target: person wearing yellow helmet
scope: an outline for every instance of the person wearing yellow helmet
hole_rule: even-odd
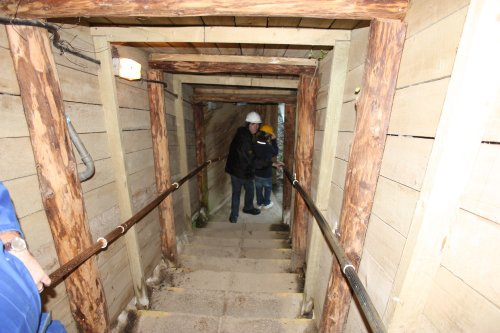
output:
[[[257,202],[257,206],[264,209],[269,209],[275,204],[271,201],[272,183],[272,167],[276,167],[278,168],[282,166],[282,162],[273,162],[273,157],[277,156],[279,151],[275,134],[271,125],[263,124],[256,136],[256,142],[254,143],[255,159],[255,185]]]

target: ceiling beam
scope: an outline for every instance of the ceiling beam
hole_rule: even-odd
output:
[[[210,62],[233,63],[260,64],[286,65],[309,66],[316,67],[318,63],[317,59],[298,58],[276,57],[254,56],[224,55],[215,55],[193,54],[175,54],[153,53],[149,56],[149,61],[157,62],[164,61],[175,61],[198,62]]]
[[[307,1],[299,0],[283,0],[279,1],[257,0],[182,0],[151,0],[147,1],[141,0],[130,1],[116,0],[81,0],[77,1],[57,0],[4,0],[0,6],[1,14],[10,17],[31,18],[82,17],[134,17],[141,16],[164,17],[209,16],[254,16],[277,17],[309,17],[313,18],[370,20],[374,18],[385,19],[403,19],[407,10],[408,0],[360,0],[356,1],[348,0],[311,0]]]
[[[182,83],[191,84],[203,84],[216,85],[237,86],[260,87],[285,88],[286,89],[297,89],[298,85],[298,79],[271,79],[257,78],[243,77],[221,76],[186,75],[180,75],[175,75]]]
[[[251,74],[272,74],[277,75],[284,74],[289,75],[312,74],[316,71],[316,67],[308,66],[286,65],[260,64],[231,63],[209,62],[198,62],[176,61],[162,61],[160,62],[149,62],[150,68],[159,69],[171,73],[190,73],[217,74],[228,73]]]
[[[210,94],[206,95],[193,95],[192,98],[193,103],[206,102],[226,102],[231,103],[242,102],[264,104],[276,103],[280,103],[295,104],[297,99],[296,96],[284,95],[265,94],[261,95],[255,94],[248,95],[244,94]]]
[[[108,42],[174,42],[207,43],[237,43],[291,45],[324,46],[333,46],[337,40],[350,40],[352,33],[348,30],[318,29],[298,28],[267,28],[245,27],[92,27],[90,30],[92,36],[105,36]]]

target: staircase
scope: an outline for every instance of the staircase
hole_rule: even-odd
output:
[[[285,226],[271,222],[278,222],[281,209],[280,205],[273,210],[264,211],[258,216],[241,215],[237,224],[226,223],[229,207],[224,207],[219,215],[215,215],[205,228],[196,229],[188,244],[180,255],[181,268],[169,269],[167,281],[159,289],[154,290],[151,300],[151,310],[138,311],[133,332],[220,333],[308,333],[317,332],[313,319],[301,318],[303,276],[289,272],[291,251],[288,240],[289,232]]]

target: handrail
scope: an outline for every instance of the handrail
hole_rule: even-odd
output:
[[[126,221],[118,226],[104,237],[99,237],[96,242],[50,274],[50,277],[52,281],[51,286],[54,286],[61,282],[64,277],[66,276],[88,259],[95,254],[106,248],[110,244],[120,237],[137,222],[139,221],[164,200],[168,195],[176,190],[185,182],[191,178],[204,168],[213,162],[217,162],[226,158],[226,155],[215,159],[208,160],[206,161],[177,182],[172,183],[172,186],[158,196],[138,212]]]
[[[341,269],[356,297],[361,307],[363,313],[373,333],[374,332],[386,332],[386,329],[380,317],[356,272],[354,267],[347,257],[337,238],[320,212],[310,197],[301,186],[296,178],[292,176],[289,170],[285,167],[283,167],[284,172],[294,188],[299,192],[308,207],[315,218],[328,244],[339,262]]]

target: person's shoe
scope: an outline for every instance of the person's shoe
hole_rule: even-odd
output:
[[[229,222],[232,223],[237,223],[237,219],[230,217],[229,218]]]
[[[250,208],[252,209],[243,209],[243,213],[249,214],[256,215],[260,214],[261,211],[259,209],[255,208]]]
[[[264,205],[263,208],[266,209],[270,209],[274,205],[272,201],[267,205]]]

